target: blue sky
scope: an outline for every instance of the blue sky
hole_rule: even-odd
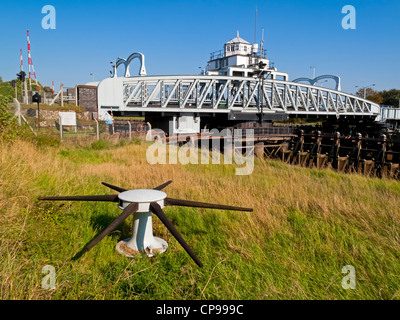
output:
[[[96,81],[109,77],[110,62],[120,56],[125,58],[134,52],[142,52],[146,58],[146,67],[148,75],[169,74],[198,74],[200,66],[205,66],[210,52],[222,49],[223,44],[236,36],[236,30],[240,31],[240,36],[250,42],[254,42],[254,22],[256,6],[258,11],[257,24],[257,42],[261,37],[261,28],[264,27],[264,43],[268,56],[278,69],[289,73],[291,79],[305,76],[312,77],[312,64],[316,65],[316,75],[327,74],[339,75],[342,79],[342,90],[348,92],[354,92],[357,86],[375,85],[376,90],[400,88],[400,1],[396,0],[310,0],[296,1],[292,0],[236,1],[100,1],[65,1],[48,0],[44,1],[24,1],[2,2],[0,10],[0,76],[5,80],[11,80],[19,70],[19,50],[23,48],[24,70],[28,70],[27,57],[26,28],[30,30],[31,52],[37,77],[42,84],[50,86],[53,80],[57,88],[62,82],[67,87],[91,82],[93,72]],[[351,4],[356,8],[356,30],[346,30],[342,28],[342,6]],[[42,29],[41,22],[44,16],[41,12],[43,5],[53,5],[56,10],[56,30]],[[135,61],[131,68],[131,74],[135,74],[138,66]]]

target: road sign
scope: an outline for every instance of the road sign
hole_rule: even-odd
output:
[[[63,126],[75,126],[77,125],[76,120],[76,112],[59,112],[59,115],[61,123],[59,123]]]

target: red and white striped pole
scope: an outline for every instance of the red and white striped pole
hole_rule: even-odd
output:
[[[32,61],[30,49],[29,31],[29,29],[27,29],[27,37],[28,55],[28,59],[29,77],[29,86],[30,90],[32,90],[31,85],[31,74],[33,74],[35,81],[35,82],[37,86],[37,90],[40,91],[40,88],[38,83],[37,80],[34,68]],[[32,68],[32,73],[31,70],[31,66]]]
[[[27,88],[27,84],[25,79],[24,83],[24,87],[22,90],[22,82],[21,85],[21,90],[25,91],[25,95],[23,92],[22,94],[24,103],[28,103],[27,96],[28,98]],[[23,60],[22,49],[20,49],[20,71],[23,72]]]
[[[20,71],[23,71],[23,60],[22,49],[20,49]]]
[[[31,90],[31,65],[32,59],[31,61],[30,46],[29,33],[29,29],[27,29],[27,39],[28,55],[28,62],[29,78],[29,90]]]
[[[52,81],[52,84],[53,96],[55,92],[54,89],[54,81]]]

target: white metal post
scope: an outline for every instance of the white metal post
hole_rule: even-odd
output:
[[[24,85],[24,91],[23,100],[25,104],[28,104],[29,100],[28,102],[28,98],[27,83],[25,78]]]
[[[130,141],[132,138],[132,134],[131,125],[130,121],[127,121],[129,128],[129,137]]]
[[[165,240],[153,236],[152,219],[152,212],[136,212],[133,216],[132,237],[121,241],[116,245],[116,248],[119,253],[128,257],[133,257],[140,252],[144,252],[148,257],[152,257],[156,253],[161,253],[166,251],[168,244]]]
[[[63,129],[61,117],[59,117],[59,121],[60,135],[60,140],[63,140]]]
[[[16,112],[18,117],[18,123],[20,127],[21,125],[21,107],[19,102],[17,98],[14,98],[13,100],[16,107],[16,111],[17,110]]]

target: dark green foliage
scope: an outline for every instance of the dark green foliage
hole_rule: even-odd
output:
[[[91,148],[95,150],[101,150],[106,149],[110,146],[110,142],[106,140],[102,139],[101,139],[92,143]]]
[[[60,139],[57,137],[41,135],[40,135],[35,138],[36,142],[39,147],[45,146],[56,147],[60,146]]]
[[[16,119],[12,113],[10,111],[8,107],[8,100],[6,96],[0,95],[0,139],[11,139],[17,134],[16,129]]]
[[[4,97],[7,101],[11,100],[14,96],[15,95],[14,90],[15,89],[11,86],[10,82],[2,82],[0,78],[0,95]],[[20,82],[17,82],[17,86],[18,84]]]
[[[400,99],[400,90],[398,89],[393,89],[380,91],[376,91],[371,88],[364,88],[366,89],[361,88],[354,94],[357,96],[363,98],[365,97],[366,99],[382,105],[386,105],[394,107],[400,107],[399,105]]]
[[[400,107],[399,105],[400,97],[400,90],[394,89],[392,89],[387,91],[385,90],[382,91],[381,94],[383,98],[383,102],[382,104],[396,107]]]

